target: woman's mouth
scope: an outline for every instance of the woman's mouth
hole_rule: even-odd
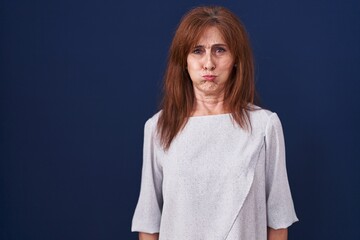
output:
[[[217,75],[204,75],[202,76],[205,80],[210,81],[211,81],[215,80],[216,76]]]

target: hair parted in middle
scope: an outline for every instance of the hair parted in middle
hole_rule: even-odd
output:
[[[220,32],[231,53],[234,58],[234,67],[225,86],[224,103],[227,110],[231,113],[233,118],[242,128],[247,129],[251,126],[248,111],[251,111],[255,96],[254,66],[253,55],[245,28],[239,19],[229,10],[223,7],[217,6],[212,6],[208,7],[196,7],[183,16],[176,31],[169,50],[168,63],[164,77],[163,98],[160,106],[162,110],[160,114],[157,127],[161,143],[165,150],[169,148],[173,139],[186,124],[188,119],[193,111],[195,102],[195,97],[192,82],[186,68],[188,55],[197,44],[204,31],[210,27],[216,27]]]

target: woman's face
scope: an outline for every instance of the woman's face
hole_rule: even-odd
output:
[[[221,95],[224,93],[225,85],[234,67],[234,60],[232,55],[219,30],[215,27],[210,27],[205,30],[199,41],[193,49],[189,52],[187,59],[187,69],[193,84],[195,95],[199,94],[204,96]]]

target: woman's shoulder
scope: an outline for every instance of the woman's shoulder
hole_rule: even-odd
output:
[[[157,125],[158,120],[160,115],[162,111],[163,110],[161,110],[157,112],[152,116],[148,119],[147,120],[145,124],[145,128],[150,128],[154,129]]]
[[[268,118],[272,116],[270,115],[276,114],[276,113],[268,109],[260,107],[261,106],[253,105],[249,105],[248,111],[250,116],[251,116],[255,118],[263,118],[267,119]]]
[[[258,129],[264,131],[271,125],[278,124],[280,124],[280,120],[276,112],[270,111],[272,110],[267,109],[254,105],[252,105],[249,111],[248,110],[250,122],[253,129]]]
[[[151,121],[157,122],[159,118],[159,117],[161,114],[162,110],[159,110],[159,111],[154,114],[154,115],[149,118],[150,122]]]
[[[276,112],[261,107],[256,105],[249,105],[248,112],[249,119],[251,124],[251,128],[263,132],[270,126],[273,125],[281,125],[280,119],[279,118]],[[147,120],[145,124],[145,128],[150,129],[152,129],[152,131],[156,130],[157,126],[158,120],[162,112],[162,110],[160,110],[154,114]]]

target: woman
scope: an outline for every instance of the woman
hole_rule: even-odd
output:
[[[181,21],[176,32],[170,49],[167,69],[164,80],[164,94],[161,110],[145,123],[142,179],[139,199],[132,222],[132,231],[139,232],[140,240],[238,240],[287,239],[287,227],[297,220],[292,200],[286,172],[284,143],[281,123],[276,114],[254,105],[254,71],[252,54],[244,27],[233,13],[222,7],[198,7],[187,13]]]

